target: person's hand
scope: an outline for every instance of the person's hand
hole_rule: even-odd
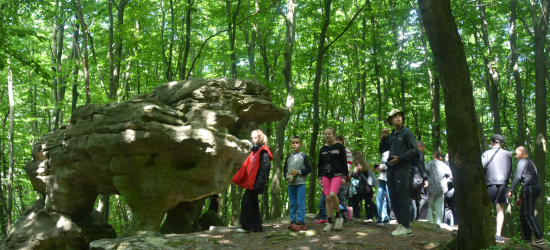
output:
[[[512,197],[512,191],[509,191],[507,196],[509,196],[507,197],[511,199]]]
[[[343,178],[341,180],[341,186],[344,186],[346,182],[346,180],[347,179]]]
[[[393,165],[397,165],[395,164],[399,163],[399,161],[397,157],[398,156],[393,156],[392,154],[393,159],[389,162]]]
[[[323,186],[322,179],[319,179],[318,182],[321,187]]]
[[[519,199],[515,202],[515,206],[517,207],[521,206],[521,205],[523,201],[523,199],[519,198],[521,199]]]
[[[295,179],[289,178],[287,178],[287,180],[290,184],[291,183],[295,182]]]
[[[382,137],[384,137],[384,138],[389,136],[390,131],[388,130],[390,129],[385,128],[383,129],[382,130]]]
[[[298,175],[299,173],[299,171],[297,170],[293,170],[289,172],[289,175]]]
[[[424,188],[428,188],[429,184],[428,181],[424,181]]]

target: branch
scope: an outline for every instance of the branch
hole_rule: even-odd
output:
[[[522,22],[526,31],[531,37],[532,38],[534,39],[534,36],[529,28],[529,27],[526,22],[524,17],[520,17],[520,19]]]
[[[331,46],[347,31],[350,27],[359,14],[360,13],[361,13],[364,8],[365,7],[366,7],[370,0],[366,0],[364,5],[360,8],[360,10],[356,13],[348,24],[348,25],[331,43],[324,48],[323,53],[327,53],[326,52],[330,46]]]
[[[188,69],[186,81],[190,78],[190,74],[194,67],[197,59],[199,58],[205,45],[210,39],[223,32],[227,32],[231,29],[226,29],[217,32],[206,39],[205,40],[201,46],[200,50],[199,51],[193,60],[189,70]],[[269,9],[279,1],[280,0],[274,0],[271,4],[271,5],[248,16],[238,23],[232,28],[234,28],[240,25],[253,16],[254,16],[268,9]]]

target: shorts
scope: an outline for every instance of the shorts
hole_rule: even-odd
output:
[[[488,185],[487,188],[488,193],[489,197],[489,201],[493,203],[508,203],[508,199],[507,195],[508,193],[508,189],[507,185]]]
[[[342,177],[340,176],[329,177],[323,176],[322,178],[323,188],[325,196],[329,195],[330,193],[331,192],[335,192],[333,193],[338,194],[338,191],[341,185],[341,181]]]

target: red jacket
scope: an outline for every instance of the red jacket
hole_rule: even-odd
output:
[[[252,151],[243,164],[239,170],[235,175],[232,180],[232,182],[246,189],[253,190],[256,179],[260,165],[260,152],[266,150],[269,154],[269,160],[272,161],[273,157],[270,151],[267,146],[263,145],[260,149],[256,151]]]

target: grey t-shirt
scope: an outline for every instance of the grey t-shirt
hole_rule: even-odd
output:
[[[289,176],[289,172],[293,170],[298,170],[299,172],[294,182],[289,182],[288,185],[302,185],[306,184],[307,176],[311,171],[311,166],[308,158],[306,154],[300,153],[293,153],[286,158],[284,166],[284,175],[286,180]]]
[[[510,181],[510,177],[512,169],[512,156],[510,152],[506,150],[499,147],[496,147],[486,151],[482,155],[482,163],[485,171],[486,179],[486,185],[508,185]]]

